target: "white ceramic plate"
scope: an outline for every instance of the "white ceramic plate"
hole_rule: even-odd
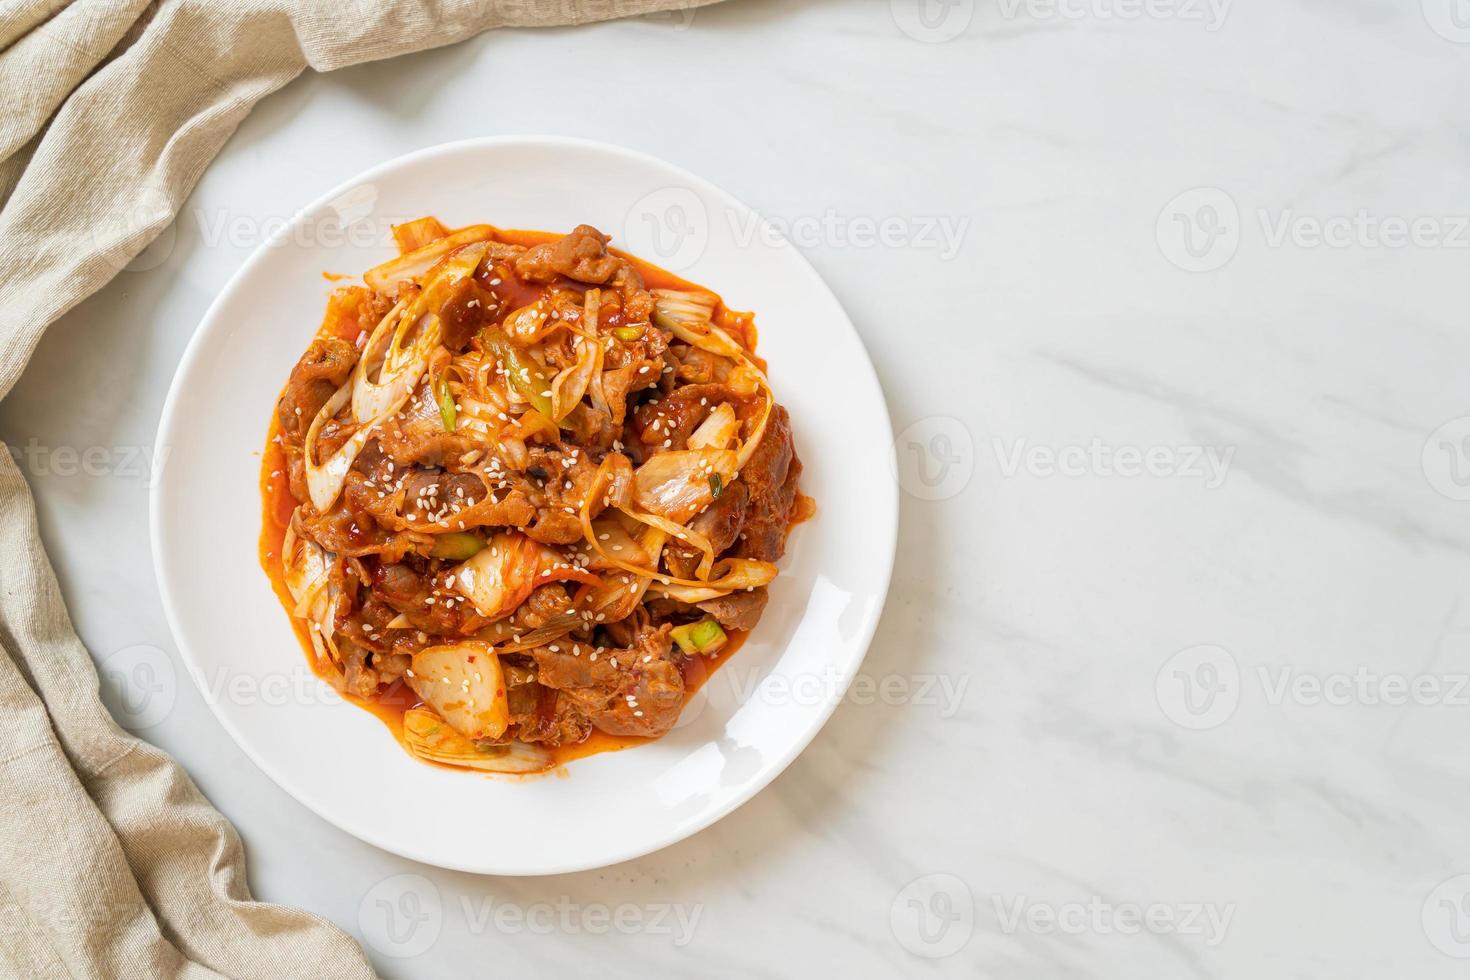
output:
[[[749,799],[784,769],[817,733],[854,677],[876,626],[889,581],[896,539],[897,491],[890,467],[892,435],[879,385],[854,328],[829,290],[801,255],[730,195],[671,165],[622,148],[565,138],[511,137],[452,143],[408,155],[371,170],[307,207],[240,269],[210,308],[185,354],[163,410],[151,507],[153,553],[165,609],[184,661],[223,725],[259,767],[295,798],[347,832],[384,849],[433,865],[481,873],[548,874],[602,867],[664,847],[704,828]],[[791,413],[798,451],[806,466],[801,489],[818,501],[818,517],[794,530],[765,616],[746,644],[688,705],[679,727],[657,742],[574,761],[559,774],[523,780],[443,770],[412,761],[377,718],[342,701],[311,675],[283,610],[258,563],[260,452],[276,396],[319,324],[330,287],[323,271],[355,275],[393,255],[389,225],[426,213],[452,226],[484,221],[504,227],[564,231],[585,221],[612,235],[615,244],[721,293],[734,308],[754,310],[774,389]]]

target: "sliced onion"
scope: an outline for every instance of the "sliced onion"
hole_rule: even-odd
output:
[[[701,584],[707,579],[716,556],[712,544],[706,536],[687,525],[676,523],[658,515],[631,510],[623,511],[634,519],[662,532],[666,535],[694,548],[703,554],[695,575]],[[660,573],[656,573],[665,584],[676,580]]]
[[[291,613],[293,617],[305,620],[315,652],[324,659],[341,660],[335,640],[335,609],[340,590],[331,583],[331,564],[336,558],[314,541],[298,536],[295,531],[295,514],[282,542],[282,577],[288,591],[296,602]]]
[[[637,469],[634,476],[633,498],[641,509],[676,522],[684,522],[704,509],[713,499],[712,475],[724,482],[731,481],[738,467],[738,453],[723,449],[691,449],[656,453]]]
[[[311,501],[318,513],[327,513],[340,494],[347,475],[354,461],[373,433],[372,425],[362,425],[324,462],[318,462],[317,445],[321,426],[347,404],[354,388],[349,380],[330,398],[314,418],[303,442],[305,474]]]
[[[586,569],[566,561],[560,553],[536,542],[518,532],[506,531],[494,536],[483,549],[457,567],[453,573],[454,588],[469,599],[481,616],[493,621],[505,618],[521,605],[537,587],[554,582],[570,581],[591,585],[601,584],[600,577]]]
[[[533,408],[528,408],[517,417],[513,427],[508,435],[523,442],[538,434],[547,436],[552,443],[560,439],[560,430],[554,422]]]
[[[587,392],[594,378],[600,379],[604,353],[601,341],[595,335],[600,302],[600,290],[592,289],[586,293],[586,326],[591,335],[578,334],[573,345],[577,355],[575,362],[556,375],[551,384],[553,420],[559,421],[572,411]]]
[[[354,391],[364,383],[357,381],[358,376],[366,376],[380,371],[388,348],[396,332],[399,323],[407,311],[409,303],[406,298],[394,305],[368,334],[363,343],[359,358],[354,370]],[[367,397],[365,393],[361,394],[354,394],[355,403]],[[365,411],[361,417],[366,418],[371,416]]]
[[[518,471],[523,470],[529,465],[529,455],[524,439],[503,430],[499,437],[499,453],[507,467]]]
[[[642,567],[623,561],[606,550],[596,536],[590,516],[590,506],[607,485],[610,461],[615,457],[609,456],[603,462],[594,476],[588,496],[583,502],[579,515],[585,537],[593,549],[611,565],[640,576],[656,579],[662,585],[680,585],[702,588],[723,588],[723,582],[709,577],[714,564],[712,546],[708,539],[691,529],[655,515],[625,509],[623,513],[661,533],[665,533],[695,547],[705,553],[697,572],[699,579],[684,579],[657,570],[656,566],[662,551],[663,538],[653,547],[645,537],[644,548],[653,556],[649,567]]]
[[[597,355],[597,367],[590,377],[587,389],[587,394],[593,407],[611,417],[613,413],[607,398],[603,382],[603,365],[606,349],[603,345],[603,339],[598,336],[600,317],[600,290],[589,290],[589,294],[595,292],[598,298],[595,305],[589,297],[586,307],[584,327],[589,337],[596,340],[599,349]],[[613,343],[608,339],[607,344]]]
[[[505,415],[507,405],[503,389],[487,382],[486,372],[493,369],[493,365],[487,365],[485,358],[477,352],[469,351],[452,357],[448,373],[462,380],[451,384],[459,418],[458,425],[485,436],[494,436],[504,425],[501,416]]]
[[[596,585],[601,583],[601,577],[581,565],[567,561],[562,554],[549,546],[541,545],[539,549],[538,569],[535,580],[537,586],[554,582],[573,582],[585,585]]]
[[[417,279],[425,274],[438,262],[456,249],[468,244],[488,240],[495,230],[489,225],[473,225],[465,228],[374,267],[364,274],[364,281],[377,292],[388,294],[399,281]]]
[[[719,296],[704,290],[678,290],[656,289],[653,293],[655,300],[655,313],[683,322],[711,321],[719,302]]]
[[[515,532],[503,532],[490,539],[486,547],[456,568],[453,573],[454,588],[468,598],[481,616],[493,621],[510,615],[535,589],[542,559],[540,547],[528,537]]]
[[[599,475],[604,477],[605,485],[600,497],[610,506],[625,509],[631,506],[635,471],[629,458],[621,453],[614,453],[607,456],[599,468]],[[588,501],[596,500],[598,495],[589,493]]]
[[[715,576],[708,585],[700,586],[665,584],[656,580],[650,585],[649,590],[688,604],[693,604],[726,595],[739,590],[756,588],[767,585],[777,576],[778,570],[774,564],[752,559],[731,558],[718,561],[714,567]]]
[[[763,372],[751,362],[745,361],[738,361],[726,375],[724,382],[732,391],[739,395],[753,395],[770,388]]]
[[[546,302],[538,299],[536,302],[513,311],[505,316],[501,325],[507,337],[519,347],[528,347],[537,343],[554,328],[560,325],[560,321],[554,320]]]
[[[575,341],[577,361],[557,374],[551,383],[553,416],[556,421],[563,419],[576,407],[586,393],[593,378],[600,376],[603,354],[601,343],[578,335]]]
[[[576,612],[567,612],[550,619],[540,627],[530,631],[520,632],[508,622],[503,620],[477,633],[476,637],[500,636],[498,649],[501,654],[507,654],[521,652],[545,645],[558,639],[584,624],[583,618]]]
[[[490,772],[522,774],[546,771],[554,762],[549,750],[517,741],[503,744],[473,741],[456,731],[430,709],[421,707],[408,710],[403,717],[404,740],[411,752],[421,759],[441,764]]]
[[[604,372],[600,370],[593,375],[588,388],[588,396],[591,403],[598,411],[605,413],[611,418],[613,414],[610,403],[608,401],[603,381]]]
[[[726,382],[739,393],[765,392],[766,399],[760,419],[740,448],[737,469],[745,465],[762,438],[774,404],[774,397],[764,373],[750,358],[745,349],[720,327],[710,321],[719,298],[707,292],[654,290],[655,304],[654,319],[660,326],[670,330],[686,342],[715,354],[736,359],[738,368]]]
[[[740,422],[732,406],[726,402],[717,406],[688,438],[687,443],[689,449],[726,449],[738,434]]]
[[[400,348],[400,341],[409,325],[410,310],[404,314],[386,337],[375,331],[368,341],[353,377],[353,416],[362,423],[379,421],[398,411],[411,395],[426,371],[432,352],[440,344],[441,328],[437,317],[426,314],[421,323],[417,323],[415,340],[407,351]],[[386,338],[388,347],[380,353],[379,348]],[[376,369],[377,378],[371,377]]]
[[[634,537],[613,512],[594,520],[592,526],[596,539],[601,547],[626,562],[639,566],[649,566],[652,562],[652,557]],[[600,569],[610,569],[616,567],[599,556],[595,556],[589,567]]]
[[[464,641],[426,648],[413,654],[411,672],[404,677],[409,686],[460,734],[472,739],[498,739],[507,729],[510,718],[505,685],[498,656],[490,644],[475,640]]]
[[[727,357],[742,358],[746,356],[744,348],[711,320],[719,298],[712,294],[700,291],[681,291],[657,289],[653,291],[655,301],[653,319],[657,325],[672,332],[687,343],[716,354]]]
[[[394,238],[402,254],[416,250],[448,235],[447,229],[433,216],[426,216],[393,227]]]
[[[642,602],[651,579],[624,570],[607,577],[602,585],[587,596],[588,609],[603,617],[599,622],[618,622],[633,614]]]
[[[377,422],[398,411],[416,388],[441,340],[442,324],[435,313],[445,292],[475,273],[489,248],[484,242],[466,245],[462,242],[443,253],[444,258],[428,270],[423,287],[412,300],[401,301],[378,325],[367,340],[353,377],[353,415],[360,423]],[[456,239],[453,235],[409,254],[424,252]]]

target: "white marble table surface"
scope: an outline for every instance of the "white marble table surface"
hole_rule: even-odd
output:
[[[547,131],[626,143],[707,176],[788,229],[848,308],[878,368],[894,420],[904,489],[898,567],[864,680],[801,759],[750,804],[684,844],[602,871],[542,879],[481,878],[416,866],[350,838],[295,804],[245,759],[187,680],[142,734],[173,753],[243,834],[257,896],[314,909],[364,939],[383,973],[400,977],[608,975],[1368,978],[1465,976],[1470,948],[1470,340],[1465,301],[1470,242],[1470,6],[1456,0],[1346,0],[1336,3],[1181,0],[740,0],[693,15],[538,33],[497,32],[447,50],[302,79],[260,105],[209,170],[164,243],[49,331],[20,387],[0,407],[0,433],[22,457],[75,624],[99,662],[148,646],[176,659],[149,563],[145,465],[169,378],[206,305],[273,224],[350,175],[413,148],[472,135]],[[378,900],[437,899],[439,912],[413,936],[388,931]]]

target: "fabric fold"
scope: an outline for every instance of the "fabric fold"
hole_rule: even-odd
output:
[[[0,127],[0,364],[0,398],[11,390],[47,326],[108,281],[170,224],[203,171],[254,105],[310,67],[322,71],[453,43],[492,27],[557,25],[702,6],[707,0],[407,0],[339,6],[300,0],[70,0],[27,4],[0,0],[0,86],[8,93]],[[72,627],[39,536],[29,489],[8,450],[0,465],[0,707],[7,721],[0,729],[0,911],[0,976],[370,978],[373,971],[352,938],[311,913],[254,901],[247,887],[241,839],[171,757],[117,727],[99,700],[96,668]]]

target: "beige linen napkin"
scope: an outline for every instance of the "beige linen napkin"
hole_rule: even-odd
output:
[[[0,398],[13,387],[46,326],[103,284],[166,227],[208,163],[254,104],[310,67],[321,71],[455,42],[491,27],[567,24],[702,5],[706,0],[124,0],[0,0]],[[95,667],[73,630],[40,542],[29,490],[9,452],[0,453],[0,955],[0,977],[370,977],[373,973],[352,939],[312,914],[253,901],[245,881],[241,840],[168,755],[120,730],[100,704]]]

